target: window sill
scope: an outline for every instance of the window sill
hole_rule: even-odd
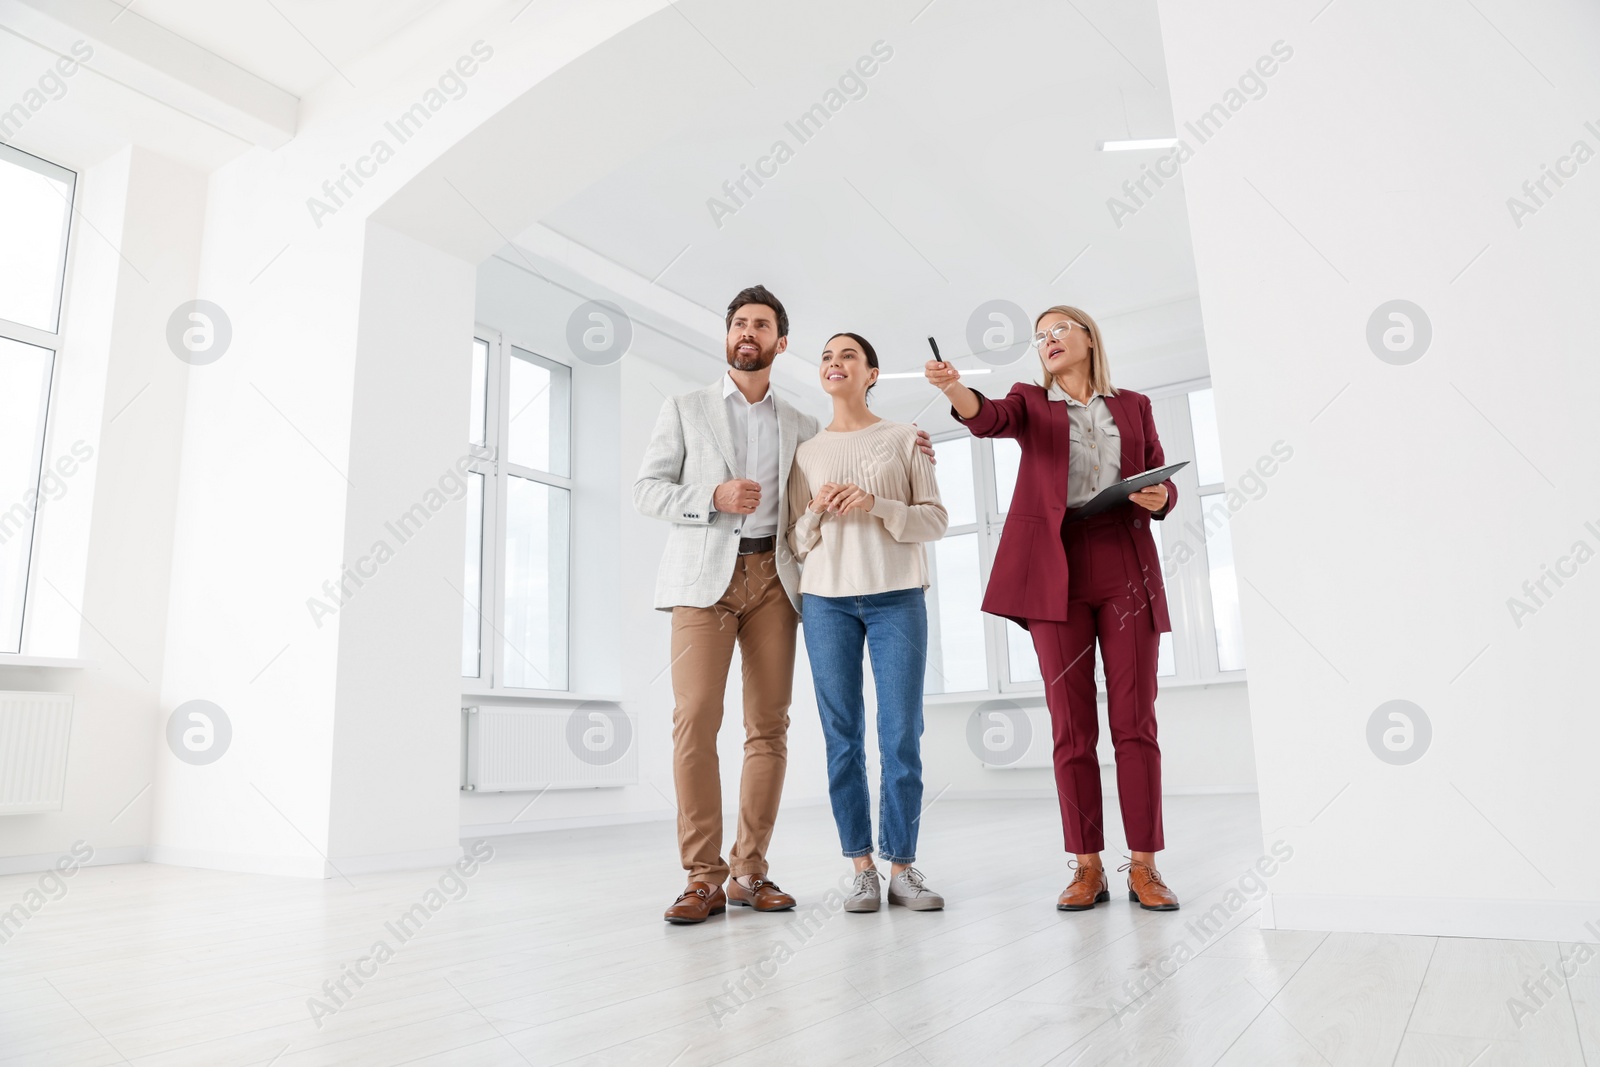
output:
[[[91,669],[98,665],[95,661],[78,658],[0,653],[0,667],[61,669],[68,670]]]
[[[1041,687],[1003,691],[979,691],[945,694],[929,694],[924,697],[924,707],[955,706],[980,703],[984,701],[1002,699],[1024,703],[1043,704],[1044,692]],[[1231,672],[1227,674],[1204,679],[1158,679],[1158,690],[1182,689],[1242,685],[1247,681],[1243,672]],[[1099,687],[1096,695],[1103,698],[1106,691]]]
[[[535,704],[576,704],[594,701],[613,703],[621,703],[621,695],[589,694],[560,691],[489,689],[472,689],[464,687],[462,693],[463,703],[477,700]]]

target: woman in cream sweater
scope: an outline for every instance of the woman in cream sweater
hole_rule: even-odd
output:
[[[869,412],[866,396],[879,374],[873,346],[857,334],[841,333],[830,338],[822,355],[819,379],[833,401],[832,423],[797,448],[788,489],[790,547],[802,562],[803,630],[826,742],[830,799],[844,854],[855,862],[856,881],[844,908],[850,911],[877,911],[880,903],[879,873],[874,863],[869,789],[866,775],[863,649],[871,656],[877,699],[877,725],[882,773],[879,815],[879,851],[890,864],[889,903],[920,911],[942,909],[945,900],[929,888],[914,863],[922,793],[920,747],[927,627],[924,592],[929,583],[925,542],[939,540],[948,525],[930,460],[916,446],[916,427],[882,419]]]

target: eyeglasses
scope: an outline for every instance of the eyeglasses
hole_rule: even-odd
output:
[[[1031,342],[1032,347],[1039,349],[1049,341],[1063,341],[1074,327],[1087,331],[1086,327],[1081,324],[1071,320],[1063,320],[1048,331],[1036,333]]]

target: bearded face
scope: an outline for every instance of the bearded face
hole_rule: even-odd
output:
[[[738,308],[730,319],[726,340],[726,355],[728,364],[732,369],[744,372],[760,371],[770,366],[786,345],[786,339],[779,336],[775,317],[771,309],[764,306],[751,304]]]
[[[727,340],[727,360],[730,367],[740,371],[759,371],[771,365],[777,355],[777,345],[775,340],[764,343],[759,338],[745,332],[741,337],[737,331],[730,334]]]

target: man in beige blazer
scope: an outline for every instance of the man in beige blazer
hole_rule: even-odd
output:
[[[792,909],[796,901],[768,879],[767,852],[782,791],[800,601],[798,564],[785,544],[786,489],[796,446],[818,432],[818,421],[780,398],[770,386],[772,362],[787,348],[788,315],[780,301],[762,285],[742,290],[729,304],[725,320],[728,373],[712,386],[665,401],[633,490],[638,512],[672,523],[656,582],[655,607],[672,613],[673,742],[679,849],[689,885],[663,916],[670,923],[700,923],[732,903],[763,912]],[[728,859],[722,856],[722,805],[717,743],[731,658],[736,642],[742,657],[745,740],[736,838]],[[932,455],[925,433],[919,443]]]

